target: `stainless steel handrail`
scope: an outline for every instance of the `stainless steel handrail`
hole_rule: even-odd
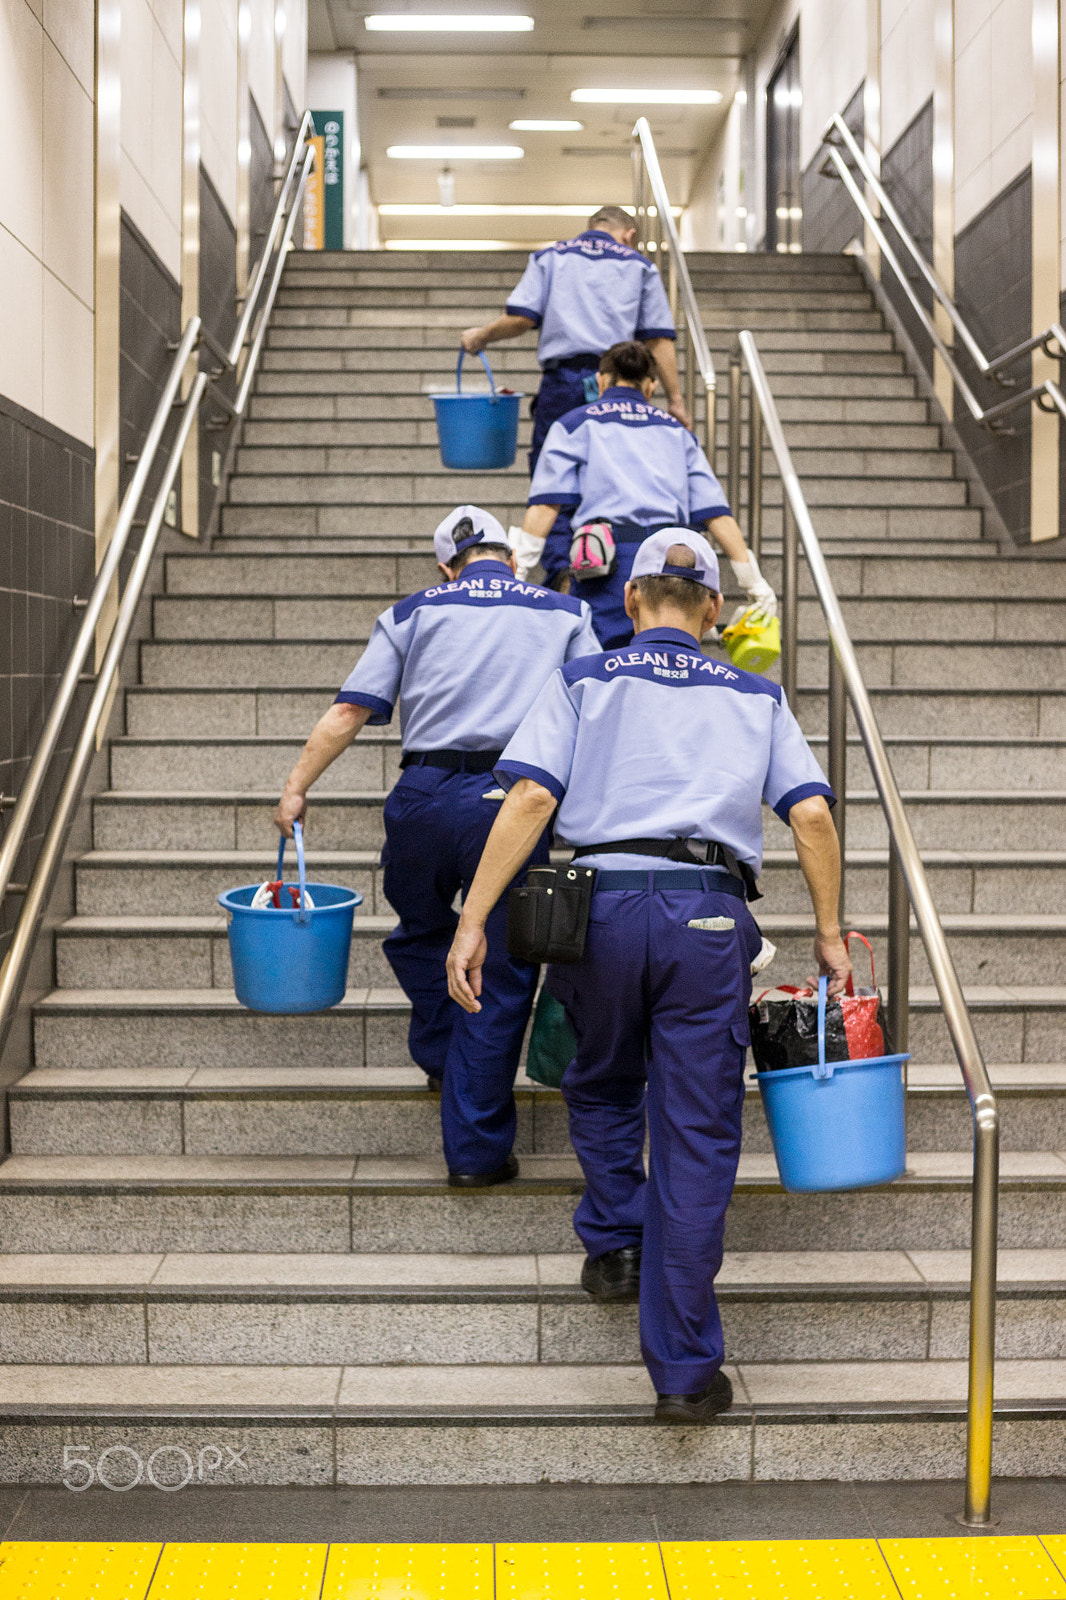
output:
[[[639,222],[648,212],[643,200],[643,178],[646,173],[656,208],[657,230],[666,242],[672,293],[672,310],[679,291],[686,334],[686,401],[691,415],[693,408],[695,374],[698,370],[705,392],[704,449],[713,469],[715,459],[716,375],[686,261],[683,253],[650,128],[646,118],[640,117],[634,126],[633,139],[636,208]]]
[[[42,917],[49,900],[100,731],[110,711],[113,684],[131,631],[164,520],[167,499],[180,467],[182,454],[212,378],[206,371],[197,371],[184,402],[176,401],[188,362],[204,340],[200,317],[190,319],[177,346],[136,470],[120,505],[115,527],[24,784],[14,808],[0,851],[0,901],[14,889],[12,878],[90,651],[134,523],[134,518],[157,457],[169,417],[180,402],[181,410],[178,428],[113,625],[59,795],[28,882],[11,943],[0,968],[0,1052],[7,1040]],[[228,407],[235,422],[244,412],[307,179],[316,154],[307,139],[311,115],[305,114],[249,297],[228,354],[230,368],[236,369],[257,309],[262,311],[241,374],[237,403]],[[266,297],[261,292],[280,231],[281,237]]]
[[[958,366],[953,349],[944,339],[918,296],[878,218],[839,147],[843,144],[868,189],[875,197],[880,214],[887,218],[921,276],[950,321],[980,375],[1010,388],[1015,380],[1004,377],[1003,370],[1038,349],[1054,359],[1066,359],[1066,332],[1059,323],[995,358],[986,357],[957,306],[931,265],[927,262],[843,117],[834,115],[823,137],[831,176],[839,178],[874,238],[926,333],[945,362],[973,420],[991,431],[999,431],[1005,417],[1031,400],[1046,410],[1056,409],[1066,417],[1066,397],[1057,383],[1049,379],[1013,394],[1008,400],[987,408],[981,404]]]
[[[893,775],[862,673],[794,465],[753,333],[742,330],[731,368],[746,367],[750,385],[749,427],[766,431],[784,489],[784,582],[782,588],[783,634],[795,641],[798,612],[798,544],[802,547],[828,629],[830,645],[829,769],[838,784],[836,813],[843,854],[847,730],[842,691],[847,691],[890,834],[889,993],[895,1049],[906,1050],[909,974],[909,909],[913,909],[971,1105],[974,1121],[967,1448],[964,1521],[977,1526],[989,1523],[990,1510],[998,1206],[999,1118],[996,1100],[901,795]],[[736,456],[729,475],[739,483],[741,428],[731,429]],[[786,691],[795,694],[795,652]],[[730,393],[740,396],[739,370],[734,384],[732,370]]]

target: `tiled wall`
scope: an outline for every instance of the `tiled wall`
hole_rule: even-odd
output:
[[[7,795],[18,793],[81,616],[72,607],[72,596],[89,594],[94,570],[94,469],[92,448],[9,401],[0,398],[0,791]],[[60,760],[38,808],[38,821],[24,845],[15,880],[25,882],[41,840],[41,825],[55,801],[62,771]],[[13,896],[0,903],[0,958],[4,954],[21,901]],[[72,741],[67,734],[60,750],[69,750]]]
[[[250,198],[250,242],[249,259],[251,268],[261,255],[273,211],[275,198],[273,178],[274,162],[271,140],[254,98],[250,95],[250,169],[249,176]]]
[[[992,357],[1029,337],[1032,287],[1031,254],[1031,180],[1027,169],[986,207],[955,238],[955,283],[957,303],[984,351]],[[957,399],[955,422],[1012,535],[1022,541],[1029,537],[1030,413],[1021,407],[1012,419],[1015,437],[991,434],[971,423]],[[958,352],[959,365],[985,405],[1005,397],[1002,387],[980,381],[962,350]]]
[[[930,99],[882,159],[882,180],[906,227],[927,261],[932,261],[934,200],[933,187],[933,105]],[[928,372],[932,375],[933,345],[907,299],[894,272],[885,264],[881,275],[885,290],[895,306]],[[906,273],[908,281],[921,303],[931,312],[933,303],[932,293],[900,244],[894,228],[886,219],[883,225],[890,244]]]
[[[801,185],[803,212],[803,244],[806,251],[839,253],[854,237],[861,237],[862,223],[852,201],[840,181],[823,176],[819,171],[824,153],[819,149],[804,170]],[[861,141],[863,127],[863,87],[860,83],[842,113],[845,122]]]

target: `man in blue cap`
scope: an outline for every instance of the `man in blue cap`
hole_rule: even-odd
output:
[[[851,969],[837,922],[839,849],[829,807],[834,797],[778,685],[701,654],[698,641],[716,621],[721,605],[716,556],[701,534],[677,527],[652,534],[637,551],[624,599],[636,631],[631,644],[569,663],[553,673],[494,769],[507,795],[466,899],[448,961],[450,989],[458,1003],[476,1014],[483,982],[486,918],[557,806],[554,838],[596,873],[584,955],[572,965],[549,967],[548,987],[565,1006],[578,1046],[563,1081],[572,1141],[587,1180],[574,1225],[588,1253],[581,1283],[599,1301],[639,1298],[642,1353],[658,1395],[655,1417],[664,1422],[704,1422],[732,1403],[713,1282],[722,1260],[724,1218],[739,1158],[752,967],[762,940],[747,906],[761,864],[763,800],[790,825],[815,912],[815,959],[835,995]],[[642,1163],[646,1128],[651,1140],[648,1176]]]
[[[503,795],[490,776],[500,752],[556,667],[598,648],[587,604],[515,578],[514,561],[502,524],[477,506],[462,505],[435,529],[434,546],[442,581],[391,606],[378,618],[365,651],[311,736],[285,787],[274,819],[281,833],[291,837],[293,820],[304,816],[308,789],[364,726],[386,726],[398,702],[403,746],[401,774],[385,804],[384,893],[401,920],[383,946],[397,979],[411,1002],[410,1053],[440,1088],[444,1148],[453,1187],[485,1187],[516,1176],[513,1083],[537,981],[537,967],[507,956],[504,907],[489,924],[483,1010],[468,1016],[449,999],[445,959],[457,922],[454,899],[468,888]],[[546,835],[533,845],[532,860],[547,861]]]

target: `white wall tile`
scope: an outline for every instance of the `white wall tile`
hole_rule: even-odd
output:
[[[42,414],[42,269],[39,259],[0,225],[0,282],[5,290],[0,296],[0,394],[38,415]]]
[[[274,102],[274,11],[273,0],[253,0],[251,37],[249,43],[249,78],[251,90],[269,137],[273,138]]]
[[[182,72],[160,30],[155,28],[152,35],[151,74],[153,102],[150,160],[145,172],[155,197],[165,214],[181,230],[181,191],[183,92]]]
[[[43,379],[42,412],[51,423],[90,444],[94,436],[93,351],[93,317],[91,311],[56,278],[46,270],[43,285]]]
[[[25,0],[0,0],[0,147],[4,154],[0,166],[0,225],[10,231],[33,254],[40,255],[42,236],[42,33],[39,22]]]
[[[204,165],[231,217],[235,217],[237,200],[237,85],[238,63],[237,36],[237,0],[213,0],[204,10],[201,55],[201,101],[203,113],[203,149]]]
[[[44,42],[44,114],[43,263],[87,306],[92,306],[94,269],[93,160],[93,103],[49,37]]]
[[[173,57],[180,67],[183,56],[184,0],[150,0],[152,12]],[[218,0],[204,0],[204,4],[210,9]]]
[[[883,151],[889,151],[933,93],[934,81],[934,0],[883,0],[881,87],[882,110],[881,145]]]
[[[44,24],[46,32],[87,93],[92,96],[94,92],[94,66],[95,44],[94,7],[85,0],[44,0]]]
[[[306,104],[307,38],[307,0],[286,0],[286,14],[287,22],[283,48],[283,58],[284,74],[298,115],[302,114]]]

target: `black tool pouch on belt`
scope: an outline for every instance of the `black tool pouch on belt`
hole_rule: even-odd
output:
[[[536,964],[544,963],[571,964],[582,959],[596,875],[596,870],[573,864],[568,866],[532,868],[528,871],[526,885],[511,889],[508,902],[507,949],[511,956]]]

